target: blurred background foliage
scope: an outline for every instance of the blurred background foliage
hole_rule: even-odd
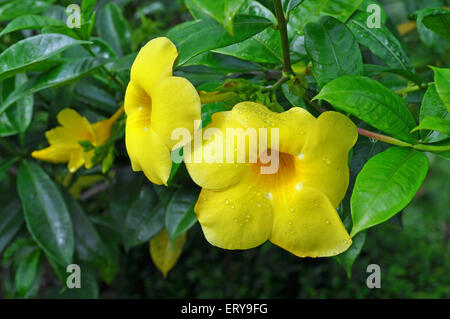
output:
[[[12,236],[0,238],[0,257],[4,259],[0,267],[1,297],[69,298],[73,297],[132,298],[357,298],[450,298],[449,216],[450,171],[446,159],[428,154],[431,164],[428,178],[410,205],[403,211],[387,222],[367,232],[367,241],[354,265],[351,280],[335,258],[319,259],[300,259],[268,243],[260,247],[242,252],[221,250],[207,243],[197,223],[188,233],[186,243],[178,263],[165,280],[151,261],[147,243],[136,246],[130,242],[120,246],[121,236],[117,226],[124,222],[124,213],[139,194],[141,184],[146,183],[140,174],[131,174],[128,158],[122,140],[116,144],[114,168],[104,176],[98,166],[88,172],[83,169],[76,173],[69,182],[71,193],[82,201],[82,206],[105,245],[101,265],[84,265],[89,271],[82,278],[83,289],[76,291],[64,290],[58,277],[58,267],[45,260],[30,237],[22,220],[9,227],[16,228]],[[57,125],[56,115],[62,108],[73,107],[92,122],[108,117],[115,111],[123,97],[120,87],[128,82],[129,68],[139,47],[154,37],[165,35],[171,27],[193,19],[183,0],[152,1],[148,0],[99,0],[96,5],[97,19],[93,34],[105,40],[113,50],[99,50],[105,58],[114,57],[116,62],[112,68],[119,80],[119,84],[111,83],[106,74],[101,72],[57,88],[49,88],[34,94],[34,113],[26,130],[13,137],[14,144],[29,150],[46,145],[44,132]],[[411,25],[412,13],[425,7],[450,6],[445,0],[379,0],[387,17],[387,24],[394,35],[401,38],[412,63],[425,79],[432,80],[433,73],[426,65],[449,67],[450,53],[448,42],[420,26]],[[18,170],[12,166],[8,172],[2,171],[0,190],[1,219],[5,217],[8,212],[20,210],[15,181]],[[233,77],[228,70],[211,69],[205,66],[185,66],[175,72],[188,78],[196,85],[206,85]],[[366,285],[366,266],[373,263],[379,264],[382,272],[381,289],[368,289]],[[76,1],[51,1],[45,15],[66,21],[65,7]],[[0,42],[1,51],[22,39],[34,35],[36,31],[25,30],[4,35]],[[58,182],[65,184],[66,168],[40,162],[40,166]],[[408,81],[393,74],[384,74],[379,76],[383,84],[393,89],[404,88]],[[419,91],[407,96],[412,111],[417,110],[424,92]],[[79,46],[64,51],[64,58],[74,58],[86,54]],[[111,28],[111,24],[121,25],[123,41],[119,41],[106,31]],[[382,64],[376,56],[363,48],[364,62],[372,64]],[[120,8],[119,17],[112,15],[103,10],[112,1]],[[5,153],[15,153],[13,149],[1,139],[0,150]],[[197,192],[198,188],[180,174],[185,187]],[[19,269],[24,279],[31,278],[31,283],[17,281]],[[34,272],[23,265],[23,259],[29,264],[35,263]],[[273,10],[272,0],[260,0],[267,7]],[[261,80],[256,73],[247,76],[253,80]],[[256,65],[247,63],[247,71]],[[266,64],[255,68],[270,69]],[[8,24],[6,20],[1,22],[2,28]],[[287,103],[282,96],[279,103]],[[6,93],[1,93],[1,99],[6,98]],[[100,274],[93,270],[100,268]]]

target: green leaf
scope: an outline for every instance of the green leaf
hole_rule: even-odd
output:
[[[228,56],[220,54],[209,52],[205,52],[189,60],[184,66],[196,65],[200,65],[209,67],[215,70],[223,71],[229,73],[236,73],[253,71],[261,69],[261,68],[258,64],[244,61]]]
[[[118,169],[117,171],[110,189],[109,206],[109,213],[113,219],[115,225],[118,230],[122,229],[129,209],[132,204],[139,196],[143,179],[142,174],[136,174],[130,173],[129,168]]]
[[[305,26],[305,44],[306,50],[312,61],[312,72],[320,87],[322,87],[331,80],[346,75],[361,75],[363,70],[363,65],[362,58],[359,46],[351,32],[344,24],[331,17],[324,17],[317,23],[310,23]]]
[[[450,68],[444,68],[430,67],[433,69],[434,73],[434,78],[435,82],[436,90],[445,106],[448,112],[450,112]]]
[[[446,134],[450,134],[450,121],[434,116],[430,116],[424,118],[417,127],[412,130],[412,131],[423,130],[433,130],[441,132]]]
[[[117,54],[121,57],[131,52],[131,31],[128,22],[123,15],[119,6],[113,2],[108,2],[98,13],[98,17],[96,21],[96,28],[100,37],[110,44]]]
[[[227,111],[227,108],[224,107],[226,103],[220,102],[216,102],[218,103],[211,103],[203,105],[201,109],[201,114],[202,126],[203,128],[210,124],[212,115],[217,112],[220,112]]]
[[[24,220],[19,201],[16,199],[10,203],[0,208],[0,254],[13,238],[19,230],[22,225]]]
[[[423,98],[422,103],[420,110],[419,119],[421,123],[426,117],[437,117],[446,121],[450,121],[450,116],[442,101],[437,93],[436,88],[433,83],[427,90]],[[425,142],[430,143],[441,141],[449,137],[448,135],[435,131],[428,131],[424,130],[420,132],[422,137]]]
[[[83,209],[79,203],[66,189],[62,189],[62,194],[65,201],[74,227],[75,243],[75,250],[79,259],[89,265],[100,268],[106,268],[108,265],[108,256],[106,252],[106,248],[96,229],[86,215]]]
[[[28,94],[17,101],[15,107],[10,109],[5,113],[0,115],[0,136],[8,136],[20,133],[22,138],[24,132],[25,132],[31,123],[33,113],[34,99],[32,94]],[[17,74],[15,78],[15,86],[18,87],[28,82],[27,74]]]
[[[361,232],[355,236],[352,240],[352,244],[348,250],[341,254],[335,257],[338,263],[343,267],[347,274],[348,278],[351,278],[352,268],[355,261],[360,254],[365,242],[366,238],[366,232]]]
[[[31,162],[23,161],[19,169],[18,176],[17,185],[23,208],[26,223],[29,230],[34,239],[44,251],[62,265],[71,264],[74,250],[74,237],[72,223],[63,198],[55,185],[44,171],[37,165]]]
[[[184,187],[177,189],[167,204],[165,223],[167,231],[171,240],[173,240],[188,230],[197,222],[197,218],[194,212],[194,208],[198,195],[198,191]]]
[[[334,80],[325,85],[320,92],[314,99],[321,99],[325,100],[337,108],[353,115],[363,120],[372,126],[382,131],[405,141],[414,142],[417,138],[417,134],[410,134],[410,132],[416,125],[415,120],[404,102],[400,97],[377,81],[363,76],[345,76]]]
[[[37,30],[41,29],[48,26],[62,26],[64,25],[62,21],[52,18],[43,16],[35,15],[25,15],[16,18],[9,23],[0,33],[0,37],[6,34],[16,31],[28,29]]]
[[[363,168],[357,178],[351,200],[351,209],[353,225],[351,237],[363,230],[381,223],[387,220],[403,209],[412,199],[419,189],[425,178],[429,167],[428,159],[425,154],[406,148],[393,147],[371,158]]]
[[[13,104],[26,96],[51,87],[57,87],[68,84],[81,78],[89,74],[93,71],[105,64],[107,60],[100,58],[79,58],[81,59],[70,60],[51,70],[42,74],[38,77],[16,88],[3,102],[0,106],[0,114],[6,111]]]
[[[429,29],[448,41],[450,41],[450,10],[442,8],[425,8],[414,12],[414,16],[416,16],[418,25],[422,23]]]
[[[9,20],[13,19],[17,17],[22,16],[29,14],[35,14],[43,12],[50,6],[50,1],[23,0],[18,1],[12,1],[6,4],[0,5],[0,21]]]
[[[278,32],[272,28],[268,28],[246,40],[245,40],[226,47],[214,50],[215,52],[236,57],[248,61],[260,63],[282,63],[283,61],[282,45],[280,36]]]
[[[288,16],[290,12],[291,11],[297,7],[304,0],[282,0],[282,4],[283,10],[286,16]]]
[[[18,159],[16,158],[11,158],[9,159],[8,158],[0,160],[0,183],[4,177],[9,169]]]
[[[165,212],[163,204],[159,202],[157,195],[151,186],[147,186],[142,188],[138,198],[133,203],[129,209],[126,217],[123,232],[123,237],[125,242],[125,246],[127,250],[132,247],[136,246],[147,241],[157,235],[164,227],[164,222]]]
[[[242,41],[260,32],[269,26],[271,22],[265,18],[249,16],[237,15],[234,23],[236,31],[234,37],[230,36],[223,28],[220,24],[213,20],[203,20],[191,21],[178,25],[170,30],[167,35],[175,44],[179,51],[179,65],[182,65],[195,56],[206,51],[223,47]]]
[[[87,42],[77,40],[61,34],[41,34],[20,41],[10,46],[0,54],[0,80],[8,77],[20,72],[23,72],[70,47]]]
[[[97,2],[97,0],[83,0],[81,6],[82,17],[84,21],[85,21],[91,18],[94,10],[94,8]]]
[[[38,273],[38,269],[41,250],[36,249],[30,253],[26,256],[19,262],[17,270],[15,276],[16,292],[18,293],[21,298],[24,298],[32,287]]]
[[[214,19],[222,25],[226,29],[228,33],[232,36],[234,35],[234,18],[236,14],[242,6],[247,0],[216,0],[211,2],[210,0],[191,0],[192,3],[197,6],[199,10],[206,15]]]
[[[400,43],[385,25],[383,25],[379,28],[369,28],[367,24],[367,20],[370,15],[370,13],[358,11],[346,24],[353,33],[359,43],[368,48],[371,52],[382,60],[390,67],[413,71],[413,68],[410,61],[401,44]]]
[[[423,83],[423,81],[420,75],[407,70],[401,69],[395,69],[388,67],[379,65],[371,64],[364,64],[364,71],[363,75],[368,76],[366,77],[371,77],[382,74],[383,73],[389,73],[397,75],[402,77],[408,80],[413,82],[417,85],[421,86]]]
[[[288,25],[293,28],[299,35],[303,34],[304,27],[309,23],[319,21],[322,16],[330,16],[339,20],[340,22],[345,23],[348,19],[362,4],[363,0],[305,0],[290,13]]]

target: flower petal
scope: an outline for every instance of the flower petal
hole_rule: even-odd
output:
[[[65,128],[71,131],[80,136],[80,140],[89,140],[93,141],[93,130],[88,120],[84,117],[74,110],[69,108],[66,108],[59,112],[57,116],[58,122]]]
[[[111,134],[111,129],[112,125],[111,121],[107,120],[103,120],[95,123],[92,126],[94,133],[94,143],[92,143],[96,146],[101,146],[106,143],[106,142],[109,138]]]
[[[140,134],[136,134],[132,143],[127,143],[127,150],[129,145],[133,145],[133,156],[130,155],[130,150],[128,150],[131,159],[132,157],[133,170],[142,170],[146,176],[152,183],[160,185],[162,184],[167,185],[167,181],[170,175],[172,165],[172,161],[169,149],[168,149],[159,136],[151,128]],[[128,129],[126,133],[130,133]]]
[[[58,148],[65,149],[71,149],[75,148],[79,146],[79,142],[85,140],[89,140],[85,136],[78,134],[78,132],[73,131],[65,127],[57,127],[50,130],[45,133],[45,135],[50,145],[52,145]]]
[[[299,257],[324,257],[333,256],[345,251],[351,244],[351,240],[337,213],[326,196],[313,188],[304,187],[300,190],[294,189],[290,192],[285,192],[284,198],[274,198],[274,214],[273,227],[270,240],[273,243]]]
[[[258,190],[257,186],[253,184],[249,173],[242,182],[223,191],[213,191],[205,189],[202,190],[195,208],[196,213],[206,239],[213,245],[225,249],[249,249],[257,246],[263,243],[269,238],[272,227],[272,208],[270,202]]]
[[[236,105],[233,109],[233,117],[241,123],[244,127],[263,128],[279,128],[279,151],[290,154],[295,155],[299,154],[301,149],[306,141],[307,133],[313,125],[316,119],[306,110],[298,107],[294,107],[283,113],[277,113],[270,110],[263,105],[251,102],[243,102]],[[270,136],[270,131],[267,135]]]
[[[337,207],[345,195],[349,183],[348,152],[356,142],[357,138],[357,130],[355,124],[344,115],[336,112],[325,112],[319,116],[312,129],[302,150],[301,160],[297,168],[301,176],[301,180],[303,184],[317,189],[326,195],[330,200],[333,206]]]
[[[76,171],[84,164],[83,151],[83,150],[81,146],[80,147],[74,148],[71,153],[70,159],[68,164],[68,168],[71,173],[77,172]]]
[[[130,75],[132,84],[139,90],[145,91],[151,97],[153,87],[161,80],[172,75],[173,64],[178,55],[177,49],[173,43],[167,38],[163,37],[159,37],[148,42],[139,52],[132,66]]]
[[[41,160],[54,163],[64,163],[69,161],[71,153],[71,149],[67,149],[59,148],[54,146],[50,146],[48,147],[37,151],[33,151],[31,155],[35,158]]]
[[[167,146],[172,150],[173,146],[179,142],[172,139],[172,133],[177,129],[187,129],[192,136],[194,132],[200,124],[201,114],[201,104],[199,95],[193,85],[186,79],[179,77],[169,77],[162,80],[154,87],[152,97],[152,103],[151,126],[154,131],[157,132]]]
[[[249,168],[249,163],[227,163],[226,158],[226,130],[232,128],[242,128],[240,124],[234,120],[230,111],[214,113],[211,123],[198,134],[202,134],[205,140],[197,142],[195,140],[184,147],[184,157],[187,168],[192,179],[200,186],[212,190],[224,189],[236,184],[242,180]],[[201,155],[201,159],[197,157]]]

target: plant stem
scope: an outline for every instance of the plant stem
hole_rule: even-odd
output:
[[[281,0],[274,0],[274,4],[278,23],[277,27],[280,32],[283,54],[283,70],[285,74],[291,75],[295,74],[292,68],[291,63],[290,56],[289,43],[287,31],[287,25],[281,2]]]
[[[419,85],[410,86],[405,88],[394,91],[395,93],[399,95],[403,95],[408,93],[417,91],[423,89],[427,88],[432,84],[435,82],[430,82],[428,83],[424,83],[424,84],[419,86]]]
[[[360,128],[357,128],[359,134],[364,136],[388,143],[394,145],[405,147],[411,147],[414,145],[399,140],[391,137],[376,133]]]

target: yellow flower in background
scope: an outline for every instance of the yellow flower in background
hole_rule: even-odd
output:
[[[168,38],[156,38],[147,43],[139,52],[133,64],[125,97],[125,111],[127,115],[126,132],[126,146],[131,162],[133,171],[142,171],[150,181],[156,184],[167,184],[172,165],[171,150],[179,142],[171,138],[173,130],[177,128],[187,128],[191,134],[197,129],[194,124],[194,120],[201,120],[201,108],[200,97],[192,84],[184,78],[172,76],[173,65],[178,55],[175,45]]]
[[[238,103],[231,111],[215,113],[208,127],[219,129],[224,137],[227,128],[279,128],[279,148],[269,152],[278,152],[279,166],[275,174],[262,174],[260,168],[265,165],[259,159],[254,163],[232,163],[190,162],[186,158],[190,152],[190,158],[195,157],[195,147],[188,149],[189,143],[184,150],[187,169],[195,182],[203,188],[195,207],[195,211],[206,238],[213,245],[227,249],[247,249],[255,247],[268,240],[282,248],[300,257],[323,257],[336,255],[346,250],[351,244],[351,240],[336,210],[345,195],[349,183],[348,152],[357,141],[357,128],[346,116],[336,112],[325,112],[316,119],[304,109],[295,107],[283,113],[274,113],[262,105],[250,102]],[[209,139],[199,146],[203,152],[207,152],[213,139]]]
[[[45,161],[55,163],[64,163],[68,162],[68,168],[71,173],[75,172],[84,164],[88,170],[93,167],[92,159],[94,155],[94,149],[84,153],[83,147],[78,143],[84,141],[89,141],[95,147],[101,146],[109,139],[112,126],[123,114],[123,108],[121,108],[109,119],[90,124],[88,120],[72,109],[66,108],[58,113],[57,120],[62,125],[46,132],[45,134],[50,146],[44,149],[32,152],[32,157]]]

